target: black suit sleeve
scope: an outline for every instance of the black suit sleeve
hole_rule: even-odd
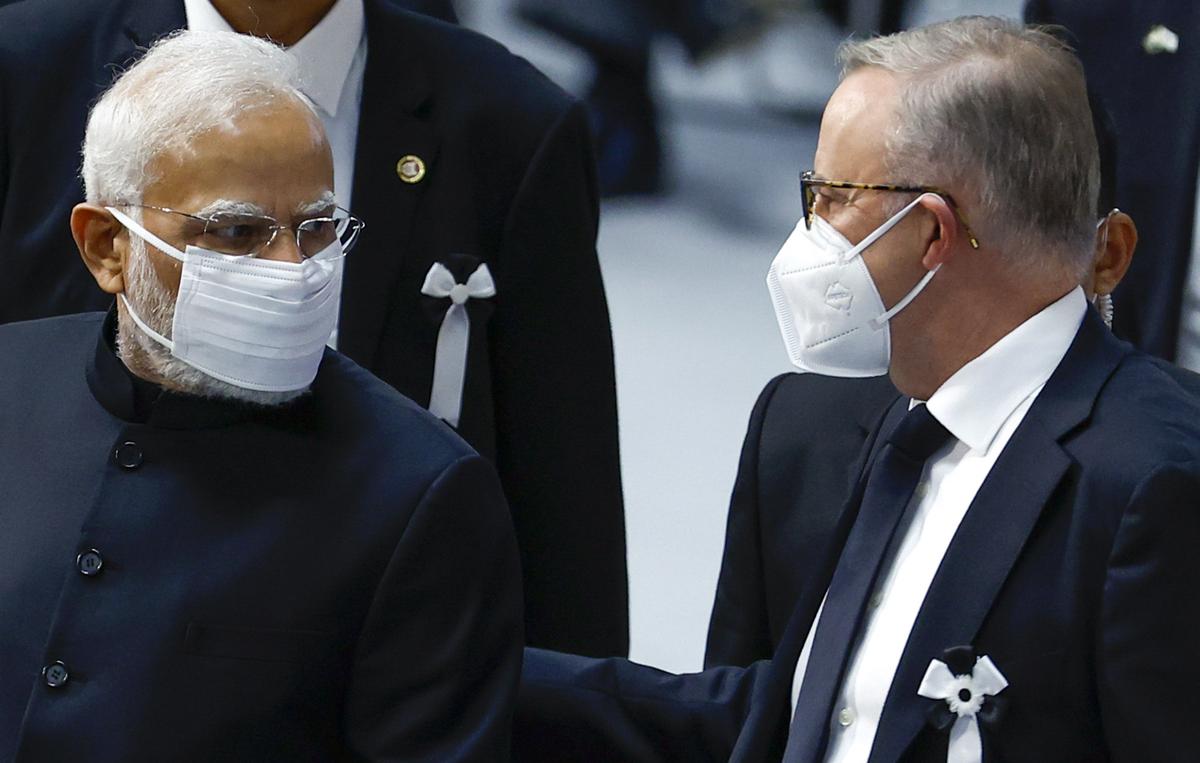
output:
[[[597,659],[527,648],[514,733],[514,760],[524,763],[581,763],[621,761],[685,763],[695,761],[727,761],[743,725],[756,686],[766,680],[769,663],[764,661],[747,668],[720,667],[693,674],[675,675],[619,658]]]
[[[1189,462],[1163,465],[1145,478],[1135,491],[1123,515],[1108,560],[1097,646],[1096,682],[1103,728],[1112,761],[1194,761],[1196,750],[1180,741],[1188,737],[1200,712],[1200,667],[1195,654],[1200,638],[1200,609],[1195,588],[1200,578],[1200,508],[1200,464]]]
[[[773,652],[763,574],[762,543],[759,520],[759,450],[764,420],[774,394],[786,375],[781,375],[767,384],[754,405],[740,455],[738,471],[729,506],[722,563],[708,632],[704,664],[706,668],[722,665],[746,666],[757,660],[769,658]]]
[[[521,587],[515,542],[502,493],[491,466],[474,454],[452,464],[429,487],[415,511],[378,586],[355,653],[345,719],[347,746],[357,759],[371,761],[496,761],[506,759],[510,743],[510,726],[521,661]]]
[[[605,657],[628,652],[628,612],[624,523],[618,454],[615,380],[609,315],[595,245],[598,221],[598,202],[586,112],[577,102],[565,110],[532,157],[507,218],[497,281],[498,296],[490,336],[497,439],[497,461],[517,527],[526,579],[527,643]],[[556,577],[539,576],[539,570],[558,570]]]

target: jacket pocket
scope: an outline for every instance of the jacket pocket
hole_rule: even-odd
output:
[[[190,655],[269,662],[308,663],[320,661],[331,654],[333,634],[321,631],[265,628],[206,624],[192,621],[187,626],[183,650]]]

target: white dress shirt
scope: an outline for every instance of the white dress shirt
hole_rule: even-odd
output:
[[[1076,288],[1026,321],[948,379],[926,403],[930,412],[954,437],[929,459],[900,525],[900,541],[892,558],[884,565],[864,621],[864,627],[850,660],[834,709],[826,760],[841,763],[866,761],[874,741],[883,706],[915,620],[941,561],[977,492],[1012,435],[1071,345],[1088,304],[1081,289]],[[806,670],[820,610],[799,658],[792,689],[793,713]]]
[[[363,0],[338,0],[321,21],[300,40],[287,50],[300,64],[304,93],[314,102],[330,143],[334,164],[334,193],[340,206],[351,209],[356,145],[367,51]],[[188,29],[204,31],[234,31],[209,0],[184,0]],[[336,349],[338,332],[335,326],[328,345]]]
[[[1193,224],[1192,249],[1191,261],[1183,291],[1181,308],[1176,361],[1179,365],[1194,371],[1200,371],[1200,178],[1197,179],[1196,213]]]
[[[350,208],[353,183],[355,150],[367,51],[364,13],[362,0],[338,0],[317,25],[288,50],[300,63],[304,92],[315,103],[333,152],[335,174],[335,194],[341,206]],[[208,0],[184,0],[188,28],[192,30],[219,31],[234,31]]]

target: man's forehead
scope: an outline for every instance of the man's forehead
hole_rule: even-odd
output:
[[[895,75],[877,68],[863,68],[847,76],[832,95],[823,114],[814,165],[817,176],[831,179],[870,182],[885,182],[877,176],[882,170],[888,132],[892,129],[897,100],[897,79]]]

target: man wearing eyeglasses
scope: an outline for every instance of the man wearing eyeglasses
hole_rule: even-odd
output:
[[[303,761],[352,760],[492,761],[505,759],[523,639],[519,562],[509,514],[494,470],[446,425],[325,345],[339,307],[341,274],[363,224],[336,204],[331,148],[293,60],[270,42],[232,33],[187,31],[157,44],[98,101],[89,118],[82,166],[87,196],[69,220],[83,263],[115,303],[110,311],[0,325],[0,352],[8,361],[0,378],[0,610],[0,759],[7,761]]]
[[[596,249],[598,199],[587,110],[525,61],[484,36],[408,9],[446,15],[449,0],[27,0],[0,10],[0,271],[0,323],[106,308],[108,300],[74,255],[65,219],[82,198],[78,153],[88,109],[108,84],[158,38],[174,30],[232,30],[284,44],[303,69],[305,93],[313,100],[331,143],[337,199],[369,224],[342,269],[342,303],[330,345],[448,423],[498,470],[513,517],[522,556],[527,638],[531,644],[595,655],[616,655],[628,652],[628,592],[611,327]]]
[[[1200,608],[1190,582],[1199,578],[1200,403],[1163,363],[1114,337],[1087,299],[1096,253],[1099,165],[1082,67],[1069,48],[1045,31],[1001,19],[969,17],[841,47],[842,81],[825,108],[802,217],[769,268],[767,282],[788,356],[799,371],[851,379],[887,374],[902,396],[883,411],[852,471],[856,480],[831,529],[802,552],[815,554],[771,661],[681,677],[621,662],[527,650],[517,736],[521,760],[704,760],[860,763],[1008,760],[1188,761],[1197,756],[1190,732],[1200,667],[1179,658],[1200,641]]]

